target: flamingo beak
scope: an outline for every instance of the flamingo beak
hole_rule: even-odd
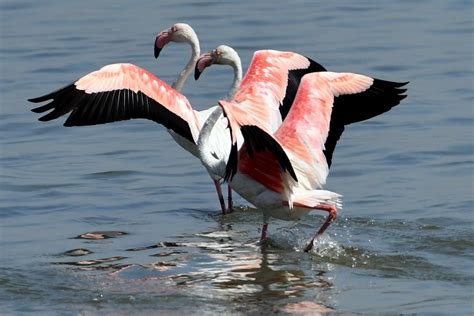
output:
[[[160,53],[163,48],[170,40],[169,35],[167,31],[161,31],[157,36],[155,40],[154,47],[154,54],[155,58],[158,58]]]
[[[194,74],[195,81],[196,80],[198,80],[201,74],[204,70],[207,67],[211,66],[213,63],[213,59],[210,53],[206,53],[201,55],[196,63]]]

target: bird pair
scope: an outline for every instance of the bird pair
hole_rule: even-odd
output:
[[[50,121],[70,112],[64,126],[91,125],[138,118],[148,119],[164,125],[179,144],[201,160],[216,185],[223,211],[225,207],[219,183],[223,179],[229,182],[231,188],[262,211],[264,216],[261,240],[268,238],[267,230],[269,217],[291,220],[299,219],[311,210],[317,209],[329,212],[325,222],[306,246],[305,251],[311,250],[315,241],[337,216],[337,208],[341,206],[341,195],[323,189],[337,142],[347,125],[374,117],[389,110],[406,97],[403,83],[380,80],[357,74],[328,72],[318,63],[297,53],[266,50],[255,52],[252,61],[242,82],[240,60],[234,51],[223,45],[199,57],[199,44],[196,34],[188,24],[178,23],[158,34],[155,43],[155,58],[170,41],[189,43],[192,49],[192,57],[172,87],[144,69],[131,64],[112,64],[90,73],[62,89],[30,101],[34,102],[53,101],[32,110],[37,113],[53,110],[38,120]],[[195,111],[180,90],[194,69],[196,79],[204,69],[214,63],[228,64],[234,68],[234,81],[227,99],[219,101],[218,105],[203,111]]]

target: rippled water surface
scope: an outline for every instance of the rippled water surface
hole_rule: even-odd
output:
[[[1,166],[0,239],[0,306],[2,314],[42,313],[65,314],[186,314],[401,313],[469,314],[473,312],[473,89],[473,4],[469,1],[313,1],[275,1],[256,4],[252,1],[39,1],[5,0],[0,3]],[[300,251],[325,218],[315,211],[298,224],[276,221],[270,223],[270,244],[264,249],[256,244],[262,219],[260,212],[238,197],[236,212],[222,219],[212,183],[198,161],[175,144],[164,128],[148,121],[132,121],[82,128],[63,128],[62,120],[41,124],[26,99],[50,92],[110,62],[132,62],[152,71],[168,83],[172,81],[190,56],[189,46],[173,44],[166,47],[157,61],[152,57],[155,33],[179,21],[190,23],[198,33],[203,52],[225,42],[239,51],[246,69],[254,50],[265,48],[297,51],[318,61],[331,70],[357,72],[393,81],[410,81],[407,99],[399,107],[371,121],[347,127],[335,153],[327,188],[344,195],[344,208],[311,255]],[[215,67],[206,71],[198,82],[190,80],[183,91],[196,108],[203,109],[224,97],[232,79],[229,68]]]

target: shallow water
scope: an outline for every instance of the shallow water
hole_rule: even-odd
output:
[[[2,313],[110,314],[187,313],[211,314],[232,313],[240,314],[316,312],[472,314],[473,264],[473,98],[472,3],[465,1],[340,2],[332,3],[275,1],[271,4],[240,2],[142,1],[139,5],[123,1],[47,1],[4,1],[0,4],[1,108],[0,297]],[[270,244],[263,249],[256,244],[262,215],[239,198],[237,212],[221,219],[213,185],[199,162],[177,146],[162,126],[141,120],[80,128],[63,128],[61,120],[40,124],[26,99],[52,91],[103,65],[116,62],[135,62],[170,83],[189,57],[189,46],[169,45],[155,61],[152,46],[156,32],[178,21],[188,22],[198,31],[203,52],[225,42],[238,50],[246,67],[255,49],[268,48],[296,51],[315,59],[331,70],[357,72],[388,80],[410,81],[407,100],[390,112],[368,122],[347,128],[336,150],[327,188],[344,195],[344,209],[311,255],[300,251],[325,218],[315,211],[298,224],[274,221],[270,226]],[[215,67],[205,71],[199,82],[189,81],[184,92],[196,108],[203,109],[225,95],[232,78],[229,69]]]

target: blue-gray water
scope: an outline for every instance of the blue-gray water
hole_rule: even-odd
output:
[[[473,310],[473,90],[473,6],[471,1],[278,1],[255,3],[251,1],[41,1],[3,0],[0,5],[1,125],[0,314],[42,313],[81,314],[223,314],[294,313],[298,312],[471,314]],[[271,245],[263,251],[256,245],[262,216],[240,198],[238,211],[222,220],[213,186],[201,163],[176,145],[164,128],[148,121],[131,121],[92,127],[64,128],[61,120],[41,124],[26,99],[50,92],[108,63],[130,62],[148,69],[170,83],[189,58],[189,46],[174,44],[167,46],[157,61],[153,57],[153,44],[156,33],[176,22],[189,22],[199,35],[203,52],[223,43],[236,47],[246,68],[254,50],[267,48],[296,51],[315,59],[331,70],[356,72],[394,81],[410,81],[407,99],[394,110],[368,122],[347,128],[336,150],[327,188],[343,194],[345,207],[311,256],[300,250],[325,218],[317,211],[295,226],[274,220],[270,226]],[[231,81],[230,69],[216,67],[206,70],[199,82],[189,81],[184,91],[195,107],[203,110],[224,96]],[[100,240],[74,237],[96,231],[123,232],[127,234]],[[72,257],[67,251],[82,248],[94,252]]]

